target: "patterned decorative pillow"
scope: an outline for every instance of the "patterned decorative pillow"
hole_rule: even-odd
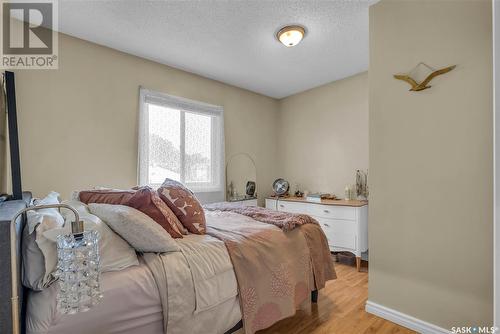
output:
[[[103,190],[81,191],[79,195],[80,201],[86,204],[92,203],[111,204],[125,205],[136,209],[147,215],[160,225],[174,238],[182,238],[182,234],[188,234],[176,216],[160,198],[156,192],[151,187],[139,187],[133,190]]]
[[[201,204],[197,199],[193,192],[185,187],[179,182],[167,178],[158,190],[158,193],[160,197],[174,213],[186,229],[190,232],[196,234],[205,234],[206,224],[204,211]]]

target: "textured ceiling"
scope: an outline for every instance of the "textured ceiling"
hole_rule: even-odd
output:
[[[138,1],[126,0],[87,1],[59,0],[59,28],[61,32],[187,71],[276,98],[280,98],[364,71],[368,70],[368,6],[377,1],[369,0],[289,1],[215,1],[211,0],[195,1]],[[298,24],[306,26],[307,36],[297,47],[286,48],[276,40],[275,34],[283,25]]]

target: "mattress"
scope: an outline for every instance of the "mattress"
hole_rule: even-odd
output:
[[[219,289],[219,302],[205,309],[199,309],[204,302],[196,288],[204,285],[200,282],[199,271],[190,269],[194,261],[181,252],[168,253],[169,262],[169,287],[175,287],[175,291],[169,291],[169,305],[162,305],[157,284],[151,271],[141,258],[139,265],[116,272],[103,273],[101,277],[101,288],[104,297],[100,304],[85,312],[72,315],[63,315],[57,312],[56,305],[57,284],[53,284],[48,288],[40,292],[30,291],[28,298],[26,326],[26,334],[92,334],[123,333],[160,334],[164,333],[164,313],[171,317],[169,321],[171,327],[166,328],[168,333],[199,333],[215,334],[224,333],[231,328],[241,319],[241,315],[237,293],[233,293],[236,282],[231,282],[233,275],[228,275],[227,265],[220,265],[220,271],[211,273],[206,287]],[[181,242],[192,247],[197,243],[203,243],[205,247],[213,248],[213,252],[208,252],[203,256],[209,262],[214,253],[213,263],[221,261],[220,252],[223,243],[211,237],[191,235]],[[228,292],[228,286],[232,287]]]
[[[133,266],[117,272],[108,272],[101,275],[101,288],[104,297],[99,305],[86,312],[70,315],[63,315],[57,312],[56,305],[56,299],[58,284],[53,284],[48,288],[40,292],[29,291],[28,299],[26,325],[26,334],[44,333],[49,334],[78,334],[133,333],[154,334],[163,333],[163,313],[157,287],[151,273],[142,260],[138,266]]]

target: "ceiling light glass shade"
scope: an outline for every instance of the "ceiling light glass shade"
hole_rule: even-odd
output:
[[[305,34],[305,30],[303,27],[299,26],[286,26],[279,30],[278,34],[277,32],[277,37],[280,42],[287,47],[291,47],[296,45],[300,43],[303,38]]]

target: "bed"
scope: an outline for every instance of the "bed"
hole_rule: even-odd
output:
[[[243,264],[237,264],[228,252],[229,239],[244,234],[239,226],[245,226],[246,231],[255,228],[263,231],[255,241],[264,248],[257,257],[261,258],[279,247],[261,243],[262,236],[284,234],[276,226],[265,224],[243,214],[215,209],[207,212],[207,223],[212,232],[206,235],[189,235],[178,241],[181,251],[162,254],[139,254],[139,264],[119,271],[102,273],[101,287],[104,297],[101,303],[87,312],[71,315],[58,314],[56,306],[57,283],[39,292],[25,289],[21,312],[21,328],[28,334],[43,334],[128,333],[155,334],[206,333],[221,334],[234,332],[242,328],[246,319],[246,333],[268,327],[280,317],[290,316],[285,313],[270,317],[266,315],[277,311],[267,303],[261,307],[264,317],[260,316],[256,309],[254,319],[247,316],[249,308],[256,307],[248,301],[255,302],[248,295],[247,283],[242,282],[242,272],[251,277],[252,268],[243,268],[255,265],[255,259],[249,260],[243,255]],[[300,254],[292,255],[301,263],[305,264],[304,274],[310,285],[301,290],[294,285],[296,306],[291,314],[298,308],[307,307],[317,300],[317,289],[324,287],[324,281],[332,278],[332,274],[324,274],[322,285],[318,286],[318,270],[308,267],[309,259],[300,258]],[[5,227],[9,217],[27,205],[25,201],[12,201],[7,207],[0,206],[1,227]],[[270,286],[273,295],[269,298],[283,297],[287,287],[281,280],[289,274],[284,269],[284,276],[277,277]],[[11,333],[10,307],[1,306],[0,332]],[[311,227],[311,241],[322,241],[322,231]],[[297,229],[286,234],[291,236],[287,242],[302,240],[301,233]],[[2,300],[10,294],[10,284],[1,284],[0,289]],[[298,292],[307,292],[307,299],[297,299]],[[2,275],[2,282],[10,283],[5,271]],[[22,231],[25,222],[21,219],[18,224],[18,230]],[[7,252],[2,252],[1,259],[8,259]],[[244,240],[251,239],[243,235]],[[276,254],[277,261],[281,258]]]

